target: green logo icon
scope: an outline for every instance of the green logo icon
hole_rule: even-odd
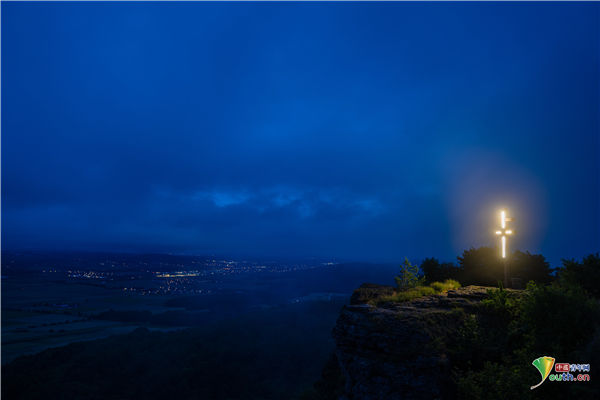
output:
[[[532,365],[537,368],[541,375],[542,379],[538,384],[530,387],[531,390],[535,389],[543,383],[551,372],[554,365],[555,359],[551,357],[547,356],[543,356],[536,359],[532,362]]]

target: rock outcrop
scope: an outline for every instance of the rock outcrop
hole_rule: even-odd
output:
[[[487,296],[488,287],[468,286],[442,294],[429,296],[402,303],[386,303],[374,306],[378,298],[393,293],[394,287],[366,284],[355,291],[349,305],[343,308],[333,333],[336,343],[336,354],[345,382],[345,387],[342,399],[354,400],[393,399],[432,399],[447,398],[451,379],[446,345],[458,331],[466,315],[475,312],[482,299]]]

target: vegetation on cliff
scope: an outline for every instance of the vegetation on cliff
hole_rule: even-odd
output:
[[[459,281],[463,285],[472,285],[495,286],[503,280],[504,268],[503,262],[498,256],[498,249],[490,247],[481,247],[465,250],[457,259],[459,265],[449,262],[440,263],[436,258],[426,258],[420,265],[420,269],[428,282],[441,281],[452,279]],[[510,276],[523,283],[534,281],[540,283],[547,283],[553,281],[552,270],[543,255],[526,252],[516,251],[511,256],[509,263]]]
[[[369,303],[376,305],[388,302],[402,302],[409,301],[416,298],[443,293],[461,287],[458,281],[451,279],[447,279],[443,282],[432,282],[428,285],[425,284],[426,278],[419,266],[411,264],[407,257],[401,266],[400,273],[395,279],[398,288],[391,294],[379,297]]]
[[[427,258],[419,265],[414,265],[406,258],[401,266],[399,275],[395,277],[397,289],[393,294],[379,298],[371,304],[381,304],[385,302],[404,302],[420,297],[437,294],[461,287],[461,283],[465,285],[475,285],[496,286],[503,280],[504,263],[498,258],[497,249],[487,247],[466,249],[458,258],[459,266],[452,263],[441,263],[435,258]],[[511,276],[518,282],[528,282],[547,283],[552,280],[551,270],[548,263],[542,255],[517,251],[511,256],[510,266]],[[572,277],[579,276],[577,263],[569,262]]]
[[[578,396],[582,398],[593,398],[598,392],[597,380],[583,383],[545,384],[532,391],[529,387],[539,381],[539,373],[530,365],[534,359],[541,356],[552,356],[559,362],[597,364],[600,360],[600,311],[598,293],[600,262],[598,255],[590,255],[581,262],[566,260],[555,281],[550,284],[529,283],[523,294],[519,296],[503,289],[489,290],[489,299],[483,300],[481,313],[466,318],[457,338],[449,347],[453,364],[453,374],[459,399],[495,399],[518,398],[525,399],[541,396]]]
[[[377,299],[374,304],[381,304],[387,302],[403,302],[412,300],[421,297],[443,293],[449,290],[456,289],[461,287],[460,283],[452,279],[448,279],[443,282],[434,282],[429,285],[418,285],[414,287],[396,291],[394,294]]]
[[[600,285],[600,258],[598,254],[585,257],[582,261],[564,260],[562,267],[552,274],[542,256],[522,253],[516,273],[522,277],[532,277],[524,290],[519,290],[470,285],[439,295],[433,295],[446,288],[443,284],[430,283],[432,278],[406,261],[397,280],[398,287],[364,284],[353,294],[351,304],[345,307],[334,330],[339,366],[337,373],[329,367],[327,376],[334,377],[327,385],[320,382],[316,399],[338,399],[340,391],[348,398],[364,399],[377,398],[400,399],[458,398],[462,399],[555,398],[574,395],[580,398],[595,398],[600,391],[597,378],[586,382],[562,383],[545,383],[534,390],[529,389],[540,381],[539,372],[530,364],[540,356],[550,356],[561,362],[597,365],[600,361],[600,313],[598,289]],[[489,275],[471,270],[477,265],[484,269],[487,250],[481,251],[470,249],[463,254],[461,266],[437,264],[442,273],[452,272],[477,281],[476,274],[485,279],[501,278],[501,270]],[[436,260],[428,258],[424,269],[435,272]],[[450,280],[449,275],[431,275]],[[376,307],[365,307],[366,303]]]

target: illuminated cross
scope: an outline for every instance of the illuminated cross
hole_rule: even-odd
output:
[[[506,257],[507,237],[513,233],[511,229],[507,229],[507,222],[514,220],[506,216],[506,211],[502,210],[500,213],[501,230],[496,231],[496,235],[501,235],[501,255],[504,260]]]
[[[509,278],[508,265],[506,255],[507,237],[513,233],[511,229],[507,229],[507,222],[513,221],[513,219],[506,216],[506,210],[500,210],[500,216],[501,230],[496,231],[496,235],[499,235],[501,238],[501,256],[503,260],[504,268],[504,287],[509,288]]]

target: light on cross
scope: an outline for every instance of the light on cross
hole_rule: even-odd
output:
[[[513,219],[506,216],[506,211],[503,209],[500,213],[500,217],[501,229],[496,231],[496,235],[499,235],[501,238],[501,254],[502,258],[506,258],[507,237],[513,233],[511,229],[507,229],[507,222],[513,221],[511,220]]]

